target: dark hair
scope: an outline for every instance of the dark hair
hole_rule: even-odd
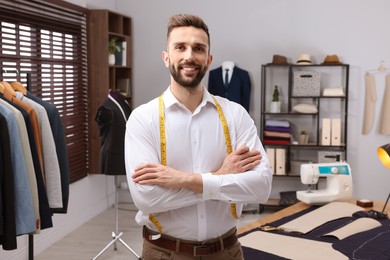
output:
[[[208,43],[210,47],[210,38],[209,31],[207,26],[201,18],[195,15],[187,14],[178,14],[170,17],[168,21],[168,24],[167,39],[169,39],[170,34],[172,30],[178,27],[186,27],[191,26],[202,30],[205,31],[208,37]]]

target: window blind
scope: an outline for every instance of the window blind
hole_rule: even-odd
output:
[[[87,175],[88,171],[87,84],[87,60],[86,37],[86,10],[75,5],[62,1],[15,0],[11,1],[1,0],[0,15],[0,65],[3,81],[19,81],[25,85],[27,72],[31,75],[31,81],[30,92],[38,97],[55,105],[59,111],[64,128],[69,162],[70,181],[73,182]]]

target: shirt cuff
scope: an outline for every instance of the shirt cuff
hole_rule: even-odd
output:
[[[202,174],[203,188],[203,200],[217,199],[219,196],[220,191],[219,190],[219,180],[218,176],[216,176],[210,173],[206,173],[208,174]]]

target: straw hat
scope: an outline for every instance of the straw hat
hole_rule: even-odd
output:
[[[336,55],[327,55],[324,60],[322,64],[343,64],[340,61],[339,57]]]
[[[285,65],[289,64],[286,57],[281,55],[276,54],[272,56],[274,57],[273,58],[271,63],[267,63],[270,64],[281,65]]]
[[[298,65],[309,65],[313,64],[311,62],[311,58],[309,54],[301,54],[298,59],[297,62]]]

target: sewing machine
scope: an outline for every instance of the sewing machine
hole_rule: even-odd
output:
[[[324,204],[333,201],[350,199],[352,196],[352,179],[350,166],[345,162],[335,162],[333,163],[322,163],[302,164],[300,171],[301,183],[310,185],[309,186],[308,190],[301,191],[297,191],[297,199],[308,204]],[[322,190],[312,190],[310,186],[318,183],[320,177],[326,177],[326,188]]]

